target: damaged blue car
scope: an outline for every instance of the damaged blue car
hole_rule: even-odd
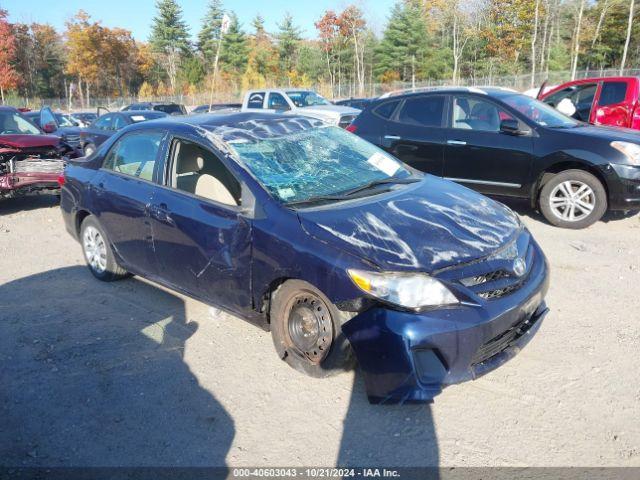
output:
[[[536,333],[547,311],[544,301],[548,286],[548,264],[539,246],[511,209],[459,185],[415,170],[380,149],[347,131],[309,118],[275,114],[237,113],[161,119],[132,125],[117,133],[89,157],[69,161],[62,179],[61,206],[68,232],[80,242],[90,271],[98,280],[113,281],[134,273],[239,316],[271,332],[277,354],[293,368],[318,378],[349,368],[356,360],[364,375],[368,397],[373,403],[430,402],[445,386],[475,378],[495,368],[516,354]]]

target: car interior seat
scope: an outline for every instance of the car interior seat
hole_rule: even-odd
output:
[[[176,159],[173,178],[173,187],[227,205],[238,205],[239,188],[233,188],[234,180],[221,162],[212,154],[196,144],[185,142],[179,142],[176,147]]]
[[[500,119],[497,108],[490,104],[483,102],[479,102],[474,105],[471,111],[470,120],[470,124],[472,128],[481,130],[498,131],[500,127]]]

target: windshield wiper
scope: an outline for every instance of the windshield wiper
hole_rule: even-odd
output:
[[[406,178],[398,178],[393,177],[389,178],[376,180],[347,191],[332,195],[323,195],[313,196],[306,199],[297,200],[285,203],[288,206],[293,206],[297,205],[317,203],[325,201],[341,201],[353,199],[354,195],[361,192],[380,185],[391,184],[406,184],[418,182],[421,179],[412,177]]]
[[[285,204],[287,206],[293,206],[305,204],[310,204],[317,203],[325,201],[340,201],[349,199],[349,197],[342,195],[320,195],[318,196],[314,196],[304,199],[292,201]]]
[[[375,187],[380,185],[391,184],[405,184],[414,183],[420,181],[420,179],[411,177],[405,178],[390,177],[390,178],[375,180],[355,188],[342,193],[341,195],[350,196],[355,194]]]

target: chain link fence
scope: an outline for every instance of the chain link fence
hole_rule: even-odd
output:
[[[113,111],[139,101],[172,102],[185,105],[189,111],[196,106],[208,104],[210,100],[210,92],[203,92],[191,95],[156,96],[151,98],[125,97],[97,97],[81,102],[77,97],[71,101],[66,98],[34,99],[15,97],[9,97],[5,103],[18,107],[24,107],[36,110],[45,105],[57,110],[66,112],[93,111],[100,107]],[[548,86],[554,86],[571,80],[571,71],[554,71],[550,72],[540,72],[535,75],[532,82],[532,74],[504,76],[479,76],[460,79],[456,84],[462,86],[497,86],[522,91],[530,89],[532,84],[538,88],[545,80]],[[376,97],[387,92],[407,89],[455,85],[451,80],[425,80],[414,82],[371,83],[366,85],[362,96],[354,84],[346,84],[332,87],[326,84],[310,86],[329,98],[340,99],[363,96]],[[575,79],[595,77],[621,76],[620,69],[592,69],[578,71]],[[239,90],[216,93],[213,103],[224,102],[242,102],[243,92]],[[640,76],[640,69],[627,69],[622,72],[623,76]]]

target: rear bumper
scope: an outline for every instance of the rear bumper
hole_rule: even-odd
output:
[[[513,357],[529,342],[538,330],[548,310],[544,301],[548,286],[548,266],[541,254],[526,283],[517,291],[500,299],[490,301],[482,305],[468,305],[419,313],[405,312],[382,308],[375,308],[361,313],[343,325],[343,331],[351,343],[364,376],[369,400],[374,403],[430,402],[446,386],[477,378],[500,366]]]
[[[609,164],[610,170],[608,174],[609,202],[609,208],[612,210],[629,210],[640,209],[640,166],[616,164]]]

